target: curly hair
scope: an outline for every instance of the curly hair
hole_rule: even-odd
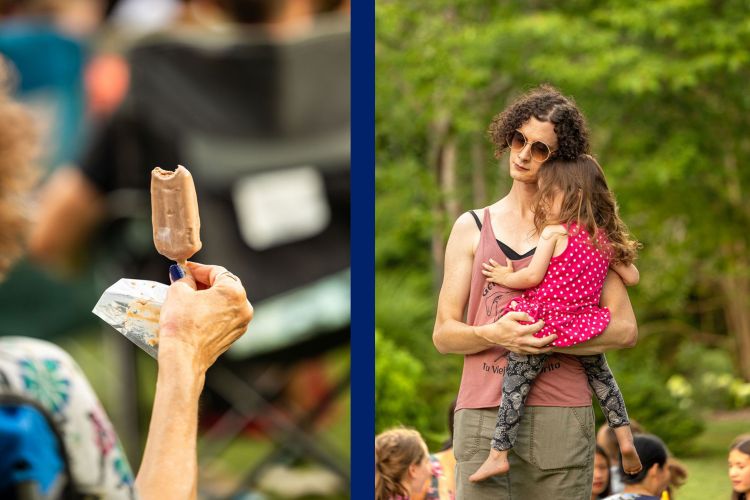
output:
[[[391,500],[399,497],[406,499],[409,493],[401,483],[411,465],[422,462],[427,456],[426,446],[420,434],[416,430],[403,428],[395,428],[383,432],[375,438],[375,500]]]
[[[34,161],[37,155],[37,132],[30,113],[26,108],[12,99],[9,94],[11,83],[11,73],[0,57],[0,229],[0,280],[4,277],[12,265],[22,254],[24,241],[29,225],[29,192],[36,179],[37,170]]]
[[[549,122],[553,124],[558,143],[558,148],[552,157],[572,160],[583,154],[589,153],[589,143],[588,132],[585,119],[572,98],[562,95],[560,91],[548,84],[543,84],[521,96],[502,112],[494,117],[488,129],[488,135],[495,147],[495,157],[499,158],[508,147],[507,138],[513,131],[519,128],[532,117],[544,122]]]
[[[568,225],[574,222],[586,230],[593,245],[600,250],[606,250],[613,262],[628,265],[635,261],[640,243],[632,238],[625,223],[621,219],[614,195],[608,186],[602,168],[591,155],[585,154],[572,161],[555,158],[548,161],[540,168],[538,178],[539,189],[534,202],[534,223],[539,235],[545,226],[553,224],[563,224]],[[562,193],[563,199],[559,216],[554,217],[549,213],[554,199],[558,193]],[[595,235],[607,237],[605,241],[600,241]]]

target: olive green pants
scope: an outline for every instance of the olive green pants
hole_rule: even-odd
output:
[[[548,499],[589,500],[592,486],[595,439],[594,417],[592,407],[551,407],[527,406],[522,416],[515,445],[509,452],[510,471],[507,475],[496,476],[479,483],[471,483],[468,479],[488,457],[497,417],[497,408],[475,409],[463,409],[456,412],[454,423],[454,453],[457,461],[456,474],[457,500],[543,500]]]

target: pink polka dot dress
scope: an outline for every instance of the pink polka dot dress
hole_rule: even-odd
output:
[[[506,308],[507,312],[512,310],[526,312],[536,320],[543,319],[546,325],[534,335],[539,338],[555,334],[559,336],[552,344],[559,347],[572,346],[588,340],[601,334],[610,321],[610,310],[598,306],[602,290],[609,266],[609,259],[607,253],[608,243],[603,233],[598,236],[601,250],[590,243],[586,230],[573,222],[568,229],[568,245],[560,255],[552,257],[547,271],[540,284],[527,290]]]

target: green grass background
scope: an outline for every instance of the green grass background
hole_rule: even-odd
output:
[[[686,466],[688,470],[688,477],[685,485],[675,491],[674,498],[680,500],[729,500],[732,490],[728,477],[727,460],[728,448],[734,438],[740,434],[750,432],[750,412],[746,410],[729,413],[719,413],[707,416],[706,421],[706,431],[697,439],[695,455],[690,457],[678,457]]]

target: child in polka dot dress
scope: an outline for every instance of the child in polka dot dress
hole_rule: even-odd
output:
[[[640,277],[634,265],[638,243],[632,240],[618,214],[614,197],[608,188],[602,169],[590,155],[584,155],[573,161],[549,160],[540,168],[538,182],[539,189],[534,208],[535,225],[540,234],[539,242],[529,266],[514,272],[512,263],[508,258],[504,266],[492,260],[483,264],[486,280],[512,289],[526,289],[524,293],[508,305],[504,312],[525,311],[534,321],[543,320],[544,326],[535,336],[542,337],[557,335],[552,345],[560,347],[572,346],[588,340],[602,333],[610,321],[609,309],[598,306],[608,269],[612,269],[620,275],[626,285],[636,285]],[[507,452],[514,444],[526,397],[535,378],[540,373],[549,354],[525,355],[510,353],[504,377],[501,403],[490,455],[470,480],[478,481],[509,471]],[[623,467],[627,473],[637,473],[642,467],[634,445],[624,401],[603,354],[579,357],[591,386],[599,401],[610,426],[614,428],[621,451]]]

